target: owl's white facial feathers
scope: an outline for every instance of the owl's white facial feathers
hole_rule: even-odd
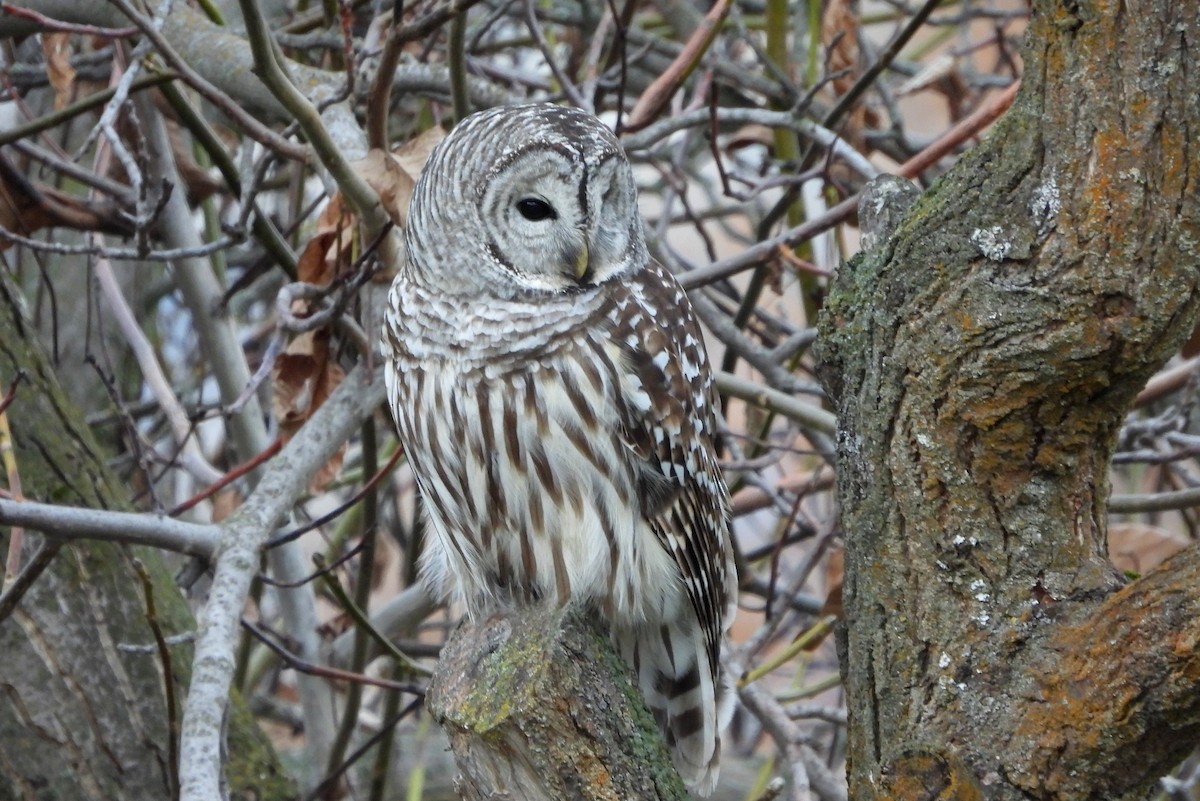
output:
[[[577,294],[643,266],[647,259],[637,208],[636,188],[630,167],[616,138],[594,118],[568,108],[548,115],[544,106],[501,107],[471,116],[458,125],[434,151],[415,189],[409,218],[421,224],[409,226],[409,259],[426,280],[453,294],[511,297],[526,293]],[[479,147],[481,138],[493,146]],[[447,253],[446,242],[457,245]]]
[[[485,179],[479,205],[488,258],[520,288],[554,292],[568,290],[585,282],[592,268],[588,232],[587,210],[580,207],[579,175],[575,165],[562,153],[535,147],[520,152]],[[531,220],[522,213],[521,203],[542,202],[539,213],[547,216]]]

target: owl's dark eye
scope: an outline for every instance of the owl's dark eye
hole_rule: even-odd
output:
[[[519,213],[526,219],[530,221],[540,221],[548,219],[557,219],[558,215],[550,204],[540,198],[530,197],[517,201],[516,206]]]

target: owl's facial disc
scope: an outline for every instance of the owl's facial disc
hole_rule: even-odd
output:
[[[626,166],[618,158],[609,158],[596,165],[588,165],[578,154],[565,148],[538,146],[519,151],[503,161],[484,181],[480,205],[488,258],[519,290],[556,293],[575,292],[592,287],[628,268],[629,214],[637,214],[633,204],[622,202],[626,194],[633,192],[631,177],[625,186],[614,186],[629,173],[620,174],[618,166]]]

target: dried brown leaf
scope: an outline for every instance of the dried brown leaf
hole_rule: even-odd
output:
[[[1190,540],[1182,534],[1151,525],[1135,522],[1110,524],[1108,535],[1109,554],[1115,566],[1121,570],[1143,574],[1190,544]]]
[[[414,138],[393,149],[392,153],[397,159],[400,165],[415,181],[435,146],[446,136],[446,130],[439,126],[435,126],[426,130]]]
[[[826,48],[826,60],[828,72],[833,75],[845,69],[845,73],[831,81],[832,90],[839,96],[850,90],[862,73],[863,66],[858,40],[859,14],[855,0],[830,0],[822,17],[822,42]],[[844,138],[856,149],[863,150],[864,129],[876,126],[875,114],[860,99],[847,116],[841,132]]]
[[[353,259],[355,225],[340,193],[334,195],[318,218],[316,232],[306,245],[299,258],[297,270],[297,280],[319,286],[331,284],[335,277],[351,266]],[[293,309],[296,314],[304,315],[305,309]]]
[[[843,600],[844,560],[844,550],[839,547],[829,549],[826,561],[825,581],[827,589],[827,594],[821,610],[821,615],[834,615],[840,618],[844,617]]]
[[[0,171],[0,226],[7,230],[27,235],[52,224],[52,219],[32,184],[22,180],[14,181],[7,180],[10,176]],[[0,249],[9,247],[13,244],[6,240],[0,243]]]
[[[403,225],[407,217],[408,205],[416,179],[405,171],[395,156],[380,149],[372,149],[364,158],[350,164],[366,182],[376,191],[385,210],[396,225]]]
[[[768,148],[773,148],[775,143],[774,131],[767,126],[758,124],[746,124],[737,129],[727,141],[725,145],[726,150],[732,152],[742,148],[754,146],[764,146]]]
[[[219,523],[226,519],[238,509],[244,499],[240,493],[234,488],[230,487],[215,494],[212,499],[212,519],[214,523]]]
[[[280,438],[286,443],[325,401],[344,378],[345,373],[331,357],[328,330],[303,333],[292,341],[284,354],[279,357],[273,370],[272,407],[280,428]],[[309,490],[317,493],[340,472],[345,449],[345,444],[310,480]]]
[[[1182,345],[1181,352],[1184,358],[1191,358],[1200,353],[1200,324],[1194,329],[1188,340]]]
[[[352,163],[352,167],[378,194],[385,210],[396,225],[404,226],[407,217],[408,207],[416,180],[433,147],[444,137],[445,131],[436,127],[428,130],[389,153],[373,148],[365,158]]]
[[[835,74],[843,70],[849,70],[846,74],[836,78],[832,82],[833,89],[839,94],[846,92],[854,84],[860,71],[860,57],[857,34],[858,19],[853,0],[830,0],[822,16],[822,42],[826,49],[827,68],[830,74]]]
[[[48,78],[55,95],[54,104],[56,110],[63,108],[71,99],[76,73],[70,63],[70,46],[68,33],[54,32],[42,34],[42,43]]]

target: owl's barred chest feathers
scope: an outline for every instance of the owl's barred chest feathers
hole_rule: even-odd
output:
[[[653,263],[622,284],[531,303],[491,300],[468,307],[432,300],[417,284],[398,288],[393,303],[398,317],[389,377],[397,419],[432,519],[434,535],[447,540],[427,554],[423,563],[429,583],[455,593],[473,615],[483,614],[496,605],[545,599],[560,604],[569,600],[597,605],[615,624],[630,625],[677,614],[688,598],[673,557],[644,520],[670,503],[687,482],[695,482],[712,503],[710,525],[721,525],[723,489],[711,460],[711,389],[701,377],[704,353],[678,285]],[[651,416],[656,424],[644,432],[629,430],[629,420],[651,412],[652,392],[680,394]],[[706,446],[690,449],[670,446],[671,441]],[[674,327],[683,337],[666,336]]]

